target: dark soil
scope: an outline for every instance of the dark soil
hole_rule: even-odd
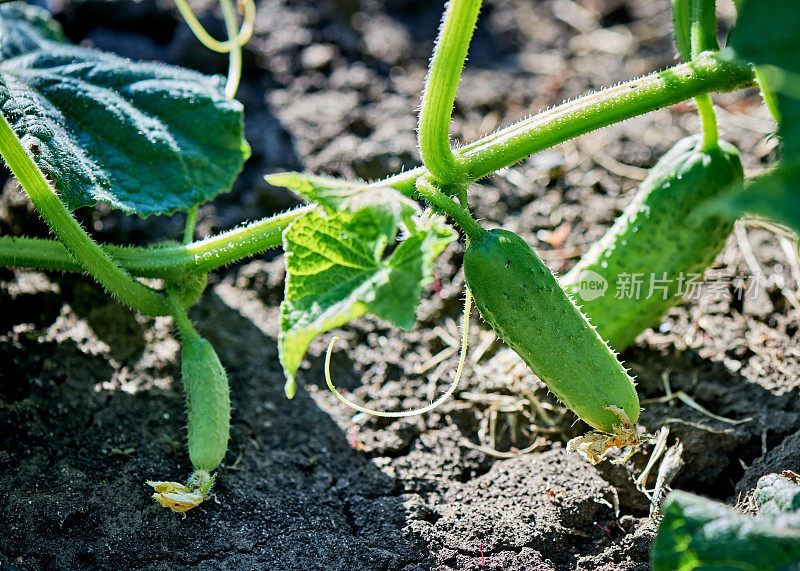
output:
[[[587,429],[550,399],[523,366],[474,319],[470,364],[457,397],[426,417],[395,421],[359,420],[329,395],[320,374],[326,338],[312,344],[294,401],[286,401],[276,347],[278,304],[282,296],[282,259],[275,252],[217,272],[192,316],[217,349],[229,373],[234,407],[231,446],[215,487],[217,503],[207,502],[183,518],[157,506],[144,480],[182,480],[189,474],[177,351],[169,319],[143,319],[109,300],[86,278],[2,269],[0,283],[0,569],[438,569],[644,569],[655,527],[646,497],[631,484],[646,464],[650,445],[619,465],[591,465],[564,450],[566,439]],[[416,165],[415,112],[442,5],[414,0],[262,0],[239,97],[246,107],[247,135],[254,152],[234,190],[201,209],[198,233],[207,234],[290,207],[296,199],[262,181],[264,173],[293,169],[373,179]],[[786,252],[776,235],[750,225],[730,240],[711,272],[719,289],[670,311],[657,331],[646,331],[623,357],[637,375],[645,408],[641,421],[652,432],[669,427],[668,444],[682,442],[684,465],[672,485],[732,503],[764,472],[798,468],[800,412],[796,250]],[[641,0],[492,0],[486,2],[456,105],[454,135],[465,141],[561,100],[673,64],[669,2]],[[568,142],[482,182],[473,192],[475,210],[486,222],[519,232],[541,251],[556,272],[564,273],[588,243],[598,239],[632,197],[637,176],[681,137],[698,129],[697,116],[688,102]],[[345,340],[333,358],[336,382],[369,406],[395,410],[426,403],[454,368],[461,291],[461,247],[453,244],[437,264],[440,289],[429,287],[420,303],[418,328],[407,334],[373,318],[363,318],[337,333]],[[136,58],[157,59],[217,74],[226,61],[200,47],[167,0],[53,2],[71,39]],[[717,96],[722,134],[741,148],[746,169],[758,169],[772,156],[775,141],[766,137],[772,126],[756,92]],[[142,243],[180,236],[183,219],[125,217],[101,207],[78,213],[102,241]],[[7,184],[0,205],[0,233],[47,235],[14,183]],[[679,401],[647,402],[665,395],[665,379],[715,415],[746,421],[735,425],[708,416]],[[754,275],[751,252],[765,276],[743,301],[732,278]],[[214,3],[194,3],[212,33],[223,28]],[[548,429],[524,394],[540,397],[555,425]],[[448,349],[444,360],[421,371],[424,362]],[[549,232],[565,235],[561,244]]]

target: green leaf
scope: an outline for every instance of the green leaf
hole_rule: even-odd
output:
[[[774,474],[769,474],[759,478],[754,495],[754,500],[759,510],[759,514],[775,514],[800,512],[800,486],[782,475]]]
[[[762,94],[765,103],[771,115],[776,122],[780,122],[780,114],[778,101],[778,97],[772,85],[770,85],[769,76],[760,66],[756,66],[755,69],[756,79]]]
[[[325,208],[329,212],[336,212],[342,210],[357,211],[367,204],[380,207],[380,209],[395,212],[395,216],[401,220],[418,212],[418,206],[414,201],[400,194],[390,187],[376,187],[365,184],[334,178],[294,172],[287,172],[268,175],[264,177],[270,184],[290,189],[309,202],[316,202]]]
[[[800,164],[789,164],[784,162],[772,171],[748,181],[743,185],[735,188],[718,199],[704,206],[704,211],[723,215],[735,220],[744,212],[768,218],[774,221],[787,225],[800,232]]]
[[[765,89],[764,98],[779,126],[778,132],[782,139],[781,154],[783,158],[794,161],[800,161],[800,74],[771,65],[765,64],[757,67],[757,74],[762,90]],[[798,42],[798,52],[800,55],[800,42]]]
[[[756,65],[758,79],[771,112],[779,123],[779,130],[784,142],[783,156],[800,158],[800,56],[800,33],[800,6],[796,0],[747,0],[738,6],[737,24],[731,34],[729,44],[739,58]]]
[[[57,25],[41,10],[18,3],[0,4],[0,108],[41,168],[50,176],[68,208],[73,209],[103,201],[118,209],[144,216],[187,209],[230,189],[250,152],[243,135],[242,106],[238,102],[225,100],[222,80],[167,65],[136,62],[99,51],[65,44]]]
[[[798,30],[800,30],[800,11],[796,0],[746,0],[737,5],[738,13],[736,25],[729,38],[728,45],[734,48],[741,58],[756,64],[770,64],[785,69],[800,72],[800,59],[798,55]]]
[[[662,509],[663,517],[650,553],[652,571],[727,570],[771,571],[796,569],[800,558],[800,514],[795,513],[776,516],[769,514],[755,517],[744,515],[722,504],[683,492],[673,492],[667,499]]]
[[[38,48],[43,38],[58,42],[66,41],[63,31],[58,23],[44,10],[18,2],[11,2],[0,7],[0,36],[3,40],[0,44],[0,62],[24,54]]]
[[[438,218],[420,212],[418,206],[391,189],[374,189],[351,184],[351,196],[339,202],[340,210],[324,209],[313,211],[296,220],[284,233],[287,273],[284,300],[281,305],[281,332],[279,336],[279,354],[287,379],[286,392],[290,399],[295,391],[294,376],[311,341],[319,334],[338,327],[368,312],[387,320],[404,329],[409,329],[414,325],[416,309],[422,289],[433,279],[433,261],[456,236],[455,232]],[[386,256],[387,245],[394,244],[400,228],[406,237]],[[335,188],[341,189],[343,184],[338,182]]]
[[[728,44],[737,57],[755,65],[757,78],[770,111],[778,123],[778,132],[782,141],[779,164],[769,172],[731,190],[707,206],[707,212],[723,213],[734,219],[746,213],[764,216],[800,231],[800,56],[800,6],[796,0],[745,0],[737,3],[738,15],[736,26],[732,32]]]
[[[308,202],[313,202],[322,206],[327,213],[332,214],[345,210],[351,212],[364,219],[361,225],[361,239],[369,243],[382,237],[395,234],[398,223],[409,222],[419,211],[418,204],[389,187],[373,187],[365,184],[338,179],[293,172],[268,175],[264,177],[270,184],[287,188],[293,191]]]

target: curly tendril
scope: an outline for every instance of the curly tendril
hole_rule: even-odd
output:
[[[330,375],[330,362],[334,343],[340,339],[336,336],[332,338],[327,349],[325,361],[325,376],[328,387],[337,399],[348,406],[362,413],[385,418],[403,418],[428,412],[437,408],[447,400],[456,390],[460,381],[468,347],[468,332],[472,298],[468,287],[466,291],[462,327],[462,339],[458,365],[454,379],[445,393],[428,405],[420,408],[404,411],[389,412],[376,410],[363,407],[346,398],[335,388]]]
[[[239,0],[239,7],[244,13],[243,23],[237,35],[225,41],[220,41],[212,37],[198,20],[192,9],[185,0],[174,0],[176,6],[189,27],[194,34],[204,46],[213,51],[220,53],[228,53],[237,46],[242,46],[247,43],[252,36],[254,29],[256,10],[253,0]]]

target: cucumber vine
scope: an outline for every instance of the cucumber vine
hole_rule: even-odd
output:
[[[183,342],[183,372],[189,421],[189,451],[196,472],[186,483],[151,481],[160,504],[182,513],[203,502],[227,449],[230,408],[226,374],[210,344],[196,333],[185,311],[202,295],[209,271],[282,245],[287,271],[278,348],[287,379],[286,393],[290,398],[296,390],[295,375],[312,339],[369,312],[407,330],[413,326],[420,293],[432,279],[434,260],[458,235],[439,214],[449,216],[466,236],[465,275],[482,315],[564,402],[599,431],[572,445],[596,462],[611,448],[635,444],[640,437],[635,425],[639,411],[633,381],[618,358],[531,248],[506,230],[487,232],[470,212],[468,191],[473,183],[538,152],[588,132],[693,98],[702,121],[701,153],[714,153],[726,145],[719,141],[711,94],[755,86],[754,64],[759,65],[759,85],[781,119],[778,130],[784,141],[780,164],[770,173],[743,185],[735,172],[685,214],[724,220],[720,233],[746,211],[763,214],[800,229],[800,208],[782,209],[780,201],[798,203],[789,182],[800,169],[797,97],[788,87],[796,76],[796,52],[763,38],[764,9],[756,0],[739,2],[742,15],[729,47],[718,49],[715,0],[672,0],[675,41],[684,63],[565,102],[455,149],[449,137],[453,106],[481,6],[481,0],[451,0],[447,3],[422,94],[418,128],[420,167],[365,184],[296,173],[269,175],[267,181],[293,190],[309,204],[195,241],[197,206],[230,188],[249,154],[242,127],[242,106],[234,99],[241,78],[242,48],[254,31],[255,7],[252,0],[240,2],[241,24],[232,0],[220,0],[227,38],[221,42],[208,34],[184,0],[174,0],[186,23],[205,46],[230,57],[225,81],[172,67],[138,63],[67,44],[57,26],[37,9],[16,3],[0,4],[0,22],[5,40],[0,50],[0,153],[56,239],[0,236],[0,265],[87,273],[112,296],[144,315],[173,315]],[[100,201],[136,215],[187,213],[181,243],[143,247],[98,244],[78,223],[70,211]],[[623,315],[625,345],[667,307],[659,304],[642,320]],[[440,399],[416,412],[428,411],[455,392],[467,352],[464,338],[455,380]],[[57,88],[81,97],[75,109],[58,105]],[[638,252],[619,243],[619,255],[632,260]],[[463,332],[466,338],[471,294],[467,291]],[[160,288],[143,284],[138,278],[161,278]],[[678,243],[671,259],[678,260],[686,246]],[[61,67],[64,59],[84,66]],[[708,255],[691,267],[710,264]],[[60,81],[42,83],[44,74]],[[619,304],[616,311],[636,312]],[[24,105],[30,97],[41,105]]]

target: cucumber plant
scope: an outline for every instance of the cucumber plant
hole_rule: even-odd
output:
[[[412,328],[421,291],[432,280],[435,258],[459,235],[440,214],[449,215],[468,238],[464,264],[467,283],[482,315],[562,401],[598,431],[570,444],[596,462],[608,449],[637,443],[639,407],[633,381],[607,342],[620,349],[678,299],[645,307],[606,299],[602,305],[587,305],[588,320],[527,243],[509,231],[483,229],[469,211],[470,184],[544,149],[599,128],[695,97],[703,124],[703,137],[681,142],[655,168],[624,220],[577,267],[620,271],[664,261],[667,273],[698,269],[709,263],[735,218],[751,210],[800,227],[800,201],[792,193],[792,210],[782,207],[792,191],[788,182],[798,168],[797,43],[790,32],[770,51],[755,40],[766,20],[754,0],[740,2],[741,23],[734,32],[733,48],[717,49],[714,0],[674,0],[676,42],[685,63],[584,96],[524,119],[454,150],[449,133],[454,100],[481,4],[480,0],[451,0],[446,7],[422,97],[417,133],[422,166],[371,183],[337,180],[297,172],[268,176],[269,183],[293,189],[307,205],[195,241],[195,221],[198,205],[229,189],[250,152],[243,136],[242,107],[234,98],[240,76],[242,46],[253,30],[254,7],[246,0],[241,27],[231,0],[220,0],[228,38],[222,42],[206,34],[184,0],[175,1],[192,29],[207,47],[230,55],[226,80],[157,64],[134,63],[104,52],[68,45],[56,23],[41,10],[15,2],[0,4],[0,153],[56,239],[0,236],[1,265],[87,273],[114,298],[147,316],[173,315],[182,341],[182,372],[187,401],[189,457],[196,471],[185,484],[154,480],[155,500],[180,513],[199,505],[208,493],[227,449],[230,405],[226,373],[211,345],[195,331],[186,312],[202,295],[208,271],[282,245],[287,270],[278,344],[289,399],[296,393],[296,373],[312,339],[369,312],[404,329]],[[781,167],[743,186],[736,152],[718,140],[710,93],[750,87],[756,80],[753,62],[777,112],[784,148]],[[182,243],[138,247],[98,244],[77,222],[71,211],[101,202],[139,216],[186,213]],[[697,220],[696,235],[683,239],[683,220]],[[681,240],[646,242],[645,236],[681,235]],[[782,0],[782,8],[796,18],[800,8]],[[146,285],[139,278],[159,278],[161,287]],[[687,254],[702,245],[702,253]]]

